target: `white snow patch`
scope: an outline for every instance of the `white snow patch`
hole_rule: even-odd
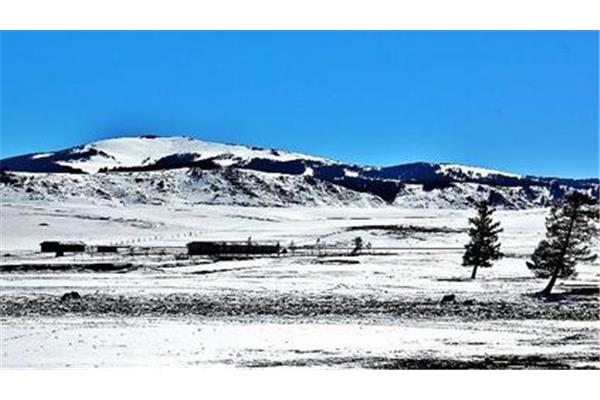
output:
[[[472,178],[485,177],[492,175],[498,175],[517,178],[521,178],[523,176],[517,174],[509,173],[497,170],[477,167],[463,165],[457,164],[440,164],[439,166],[441,171],[447,175],[451,175],[457,173],[462,173]]]
[[[31,156],[32,159],[41,159],[50,157],[54,154],[52,153],[39,153]]]

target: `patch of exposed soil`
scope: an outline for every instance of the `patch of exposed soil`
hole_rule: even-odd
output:
[[[234,292],[225,294],[177,294],[138,296],[115,295],[98,293],[82,294],[80,301],[60,302],[61,295],[18,296],[14,295],[0,296],[0,315],[5,316],[25,316],[32,315],[47,316],[78,315],[89,316],[104,315],[133,316],[148,315],[153,316],[176,315],[223,316],[257,316],[261,315],[314,317],[323,316],[344,316],[351,317],[390,316],[396,318],[434,319],[439,318],[453,318],[468,321],[503,319],[508,320],[534,319],[573,320],[599,321],[599,302],[596,297],[586,296],[551,299],[523,295],[519,301],[477,301],[473,299],[460,299],[442,304],[439,299],[382,299],[369,296],[327,295],[302,296],[294,294],[249,294]]]
[[[421,234],[444,234],[461,233],[466,232],[466,228],[456,229],[458,228],[443,227],[432,227],[412,225],[358,225],[356,226],[351,226],[346,228],[347,231],[381,231],[386,234],[392,235],[401,238],[406,238]]]
[[[597,364],[600,360],[600,356],[596,355],[592,356],[574,354],[572,355],[508,355],[477,357],[463,360],[457,359],[413,358],[353,357],[326,357],[297,359],[282,361],[257,361],[244,365],[248,367],[342,367],[346,368],[350,367],[378,369],[591,369],[597,368],[592,364]]]

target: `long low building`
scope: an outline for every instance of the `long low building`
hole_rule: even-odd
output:
[[[52,253],[56,253],[57,256],[62,256],[66,252],[74,253],[78,253],[85,252],[86,248],[86,243],[79,241],[45,241],[40,243],[40,248],[41,252],[45,253],[49,252]]]
[[[271,254],[276,254],[280,252],[281,248],[279,243],[268,243],[240,242],[195,241],[193,242],[187,243],[188,255],[221,255],[225,254],[246,255]]]

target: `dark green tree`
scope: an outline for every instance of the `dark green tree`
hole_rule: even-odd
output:
[[[537,277],[550,279],[546,287],[540,293],[546,295],[550,294],[558,278],[567,278],[576,276],[575,265],[580,261],[585,261],[593,258],[589,245],[591,239],[598,234],[598,227],[597,223],[599,214],[597,200],[584,193],[572,192],[567,195],[562,203],[552,207],[546,221],[546,237],[538,245],[527,264]]]
[[[464,246],[466,250],[463,256],[463,266],[473,266],[471,279],[475,279],[478,267],[492,267],[492,261],[497,260],[503,256],[500,250],[500,244],[498,240],[498,233],[502,232],[502,228],[500,228],[500,223],[492,220],[492,215],[495,209],[489,205],[487,201],[481,201],[476,203],[477,216],[469,219],[470,227],[468,232],[470,237],[470,242]]]
[[[353,243],[354,247],[351,253],[352,254],[354,255],[359,253],[363,248],[363,241],[362,237],[358,236],[353,239]]]

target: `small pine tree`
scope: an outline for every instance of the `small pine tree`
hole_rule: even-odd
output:
[[[353,241],[354,247],[351,253],[352,255],[358,254],[363,247],[363,241],[362,237],[358,236],[353,239]]]
[[[476,203],[477,215],[469,220],[471,226],[468,231],[470,238],[470,242],[464,246],[466,250],[463,256],[463,266],[473,266],[471,279],[475,279],[478,267],[491,267],[493,261],[502,257],[500,250],[500,244],[498,241],[498,233],[503,232],[499,222],[494,222],[491,217],[495,209],[490,206],[487,201],[481,201]]]
[[[597,221],[599,212],[596,200],[586,194],[578,192],[572,192],[566,196],[562,204],[553,206],[546,220],[546,238],[539,243],[527,264],[537,277],[551,279],[541,294],[547,295],[551,293],[552,289],[558,278],[566,278],[576,276],[575,264],[579,261],[584,261],[593,258],[589,246],[590,239],[598,233]]]

